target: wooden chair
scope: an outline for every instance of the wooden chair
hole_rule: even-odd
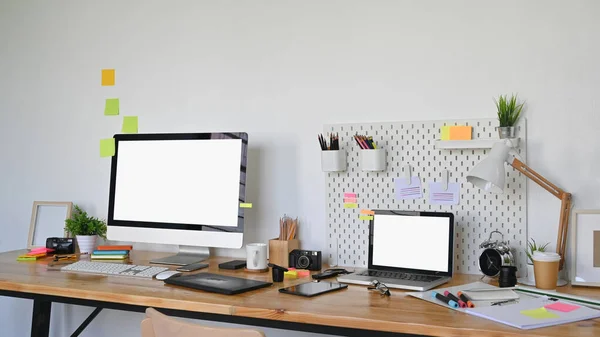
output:
[[[141,324],[141,329],[142,337],[235,337],[266,337],[263,333],[257,330],[246,329],[228,328],[208,327],[181,321],[165,315],[149,307],[146,311],[146,317]]]

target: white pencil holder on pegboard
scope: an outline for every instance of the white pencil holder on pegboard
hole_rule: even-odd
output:
[[[339,172],[346,171],[347,167],[347,158],[345,150],[341,149],[342,150],[325,150],[321,152],[321,163],[323,172]]]
[[[386,153],[385,149],[361,149],[360,152],[360,166],[362,171],[370,171],[374,172],[386,170]]]

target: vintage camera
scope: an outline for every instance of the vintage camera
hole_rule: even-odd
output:
[[[47,238],[46,243],[46,248],[50,249],[54,249],[54,254],[73,254],[75,251],[74,242],[74,238],[63,238],[53,237],[51,238]]]
[[[289,254],[289,267],[300,269],[306,269],[314,271],[319,271],[322,267],[322,259],[320,251],[313,251],[294,249]]]

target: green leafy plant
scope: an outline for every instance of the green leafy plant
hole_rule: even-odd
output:
[[[70,219],[65,220],[65,230],[72,235],[97,235],[105,239],[106,239],[106,235],[107,227],[105,221],[99,219],[95,217],[90,216],[77,205],[74,205],[75,211]]]
[[[517,96],[513,95],[509,99],[507,95],[500,95],[498,100],[494,99],[497,109],[497,113],[499,122],[501,127],[507,127],[514,126],[517,122],[521,114],[523,107],[525,103],[517,104]]]
[[[533,265],[533,261],[532,257],[535,251],[545,252],[545,250],[549,244],[550,243],[546,243],[542,245],[538,246],[533,238],[531,238],[529,242],[528,240],[526,252],[528,259],[528,263]]]

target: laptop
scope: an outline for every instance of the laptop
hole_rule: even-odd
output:
[[[370,285],[373,280],[377,280],[390,288],[424,291],[431,289],[447,282],[452,278],[453,270],[453,253],[454,217],[452,213],[440,212],[421,212],[376,210],[372,220],[370,220],[369,229],[368,269],[337,277],[338,282],[353,284]]]

